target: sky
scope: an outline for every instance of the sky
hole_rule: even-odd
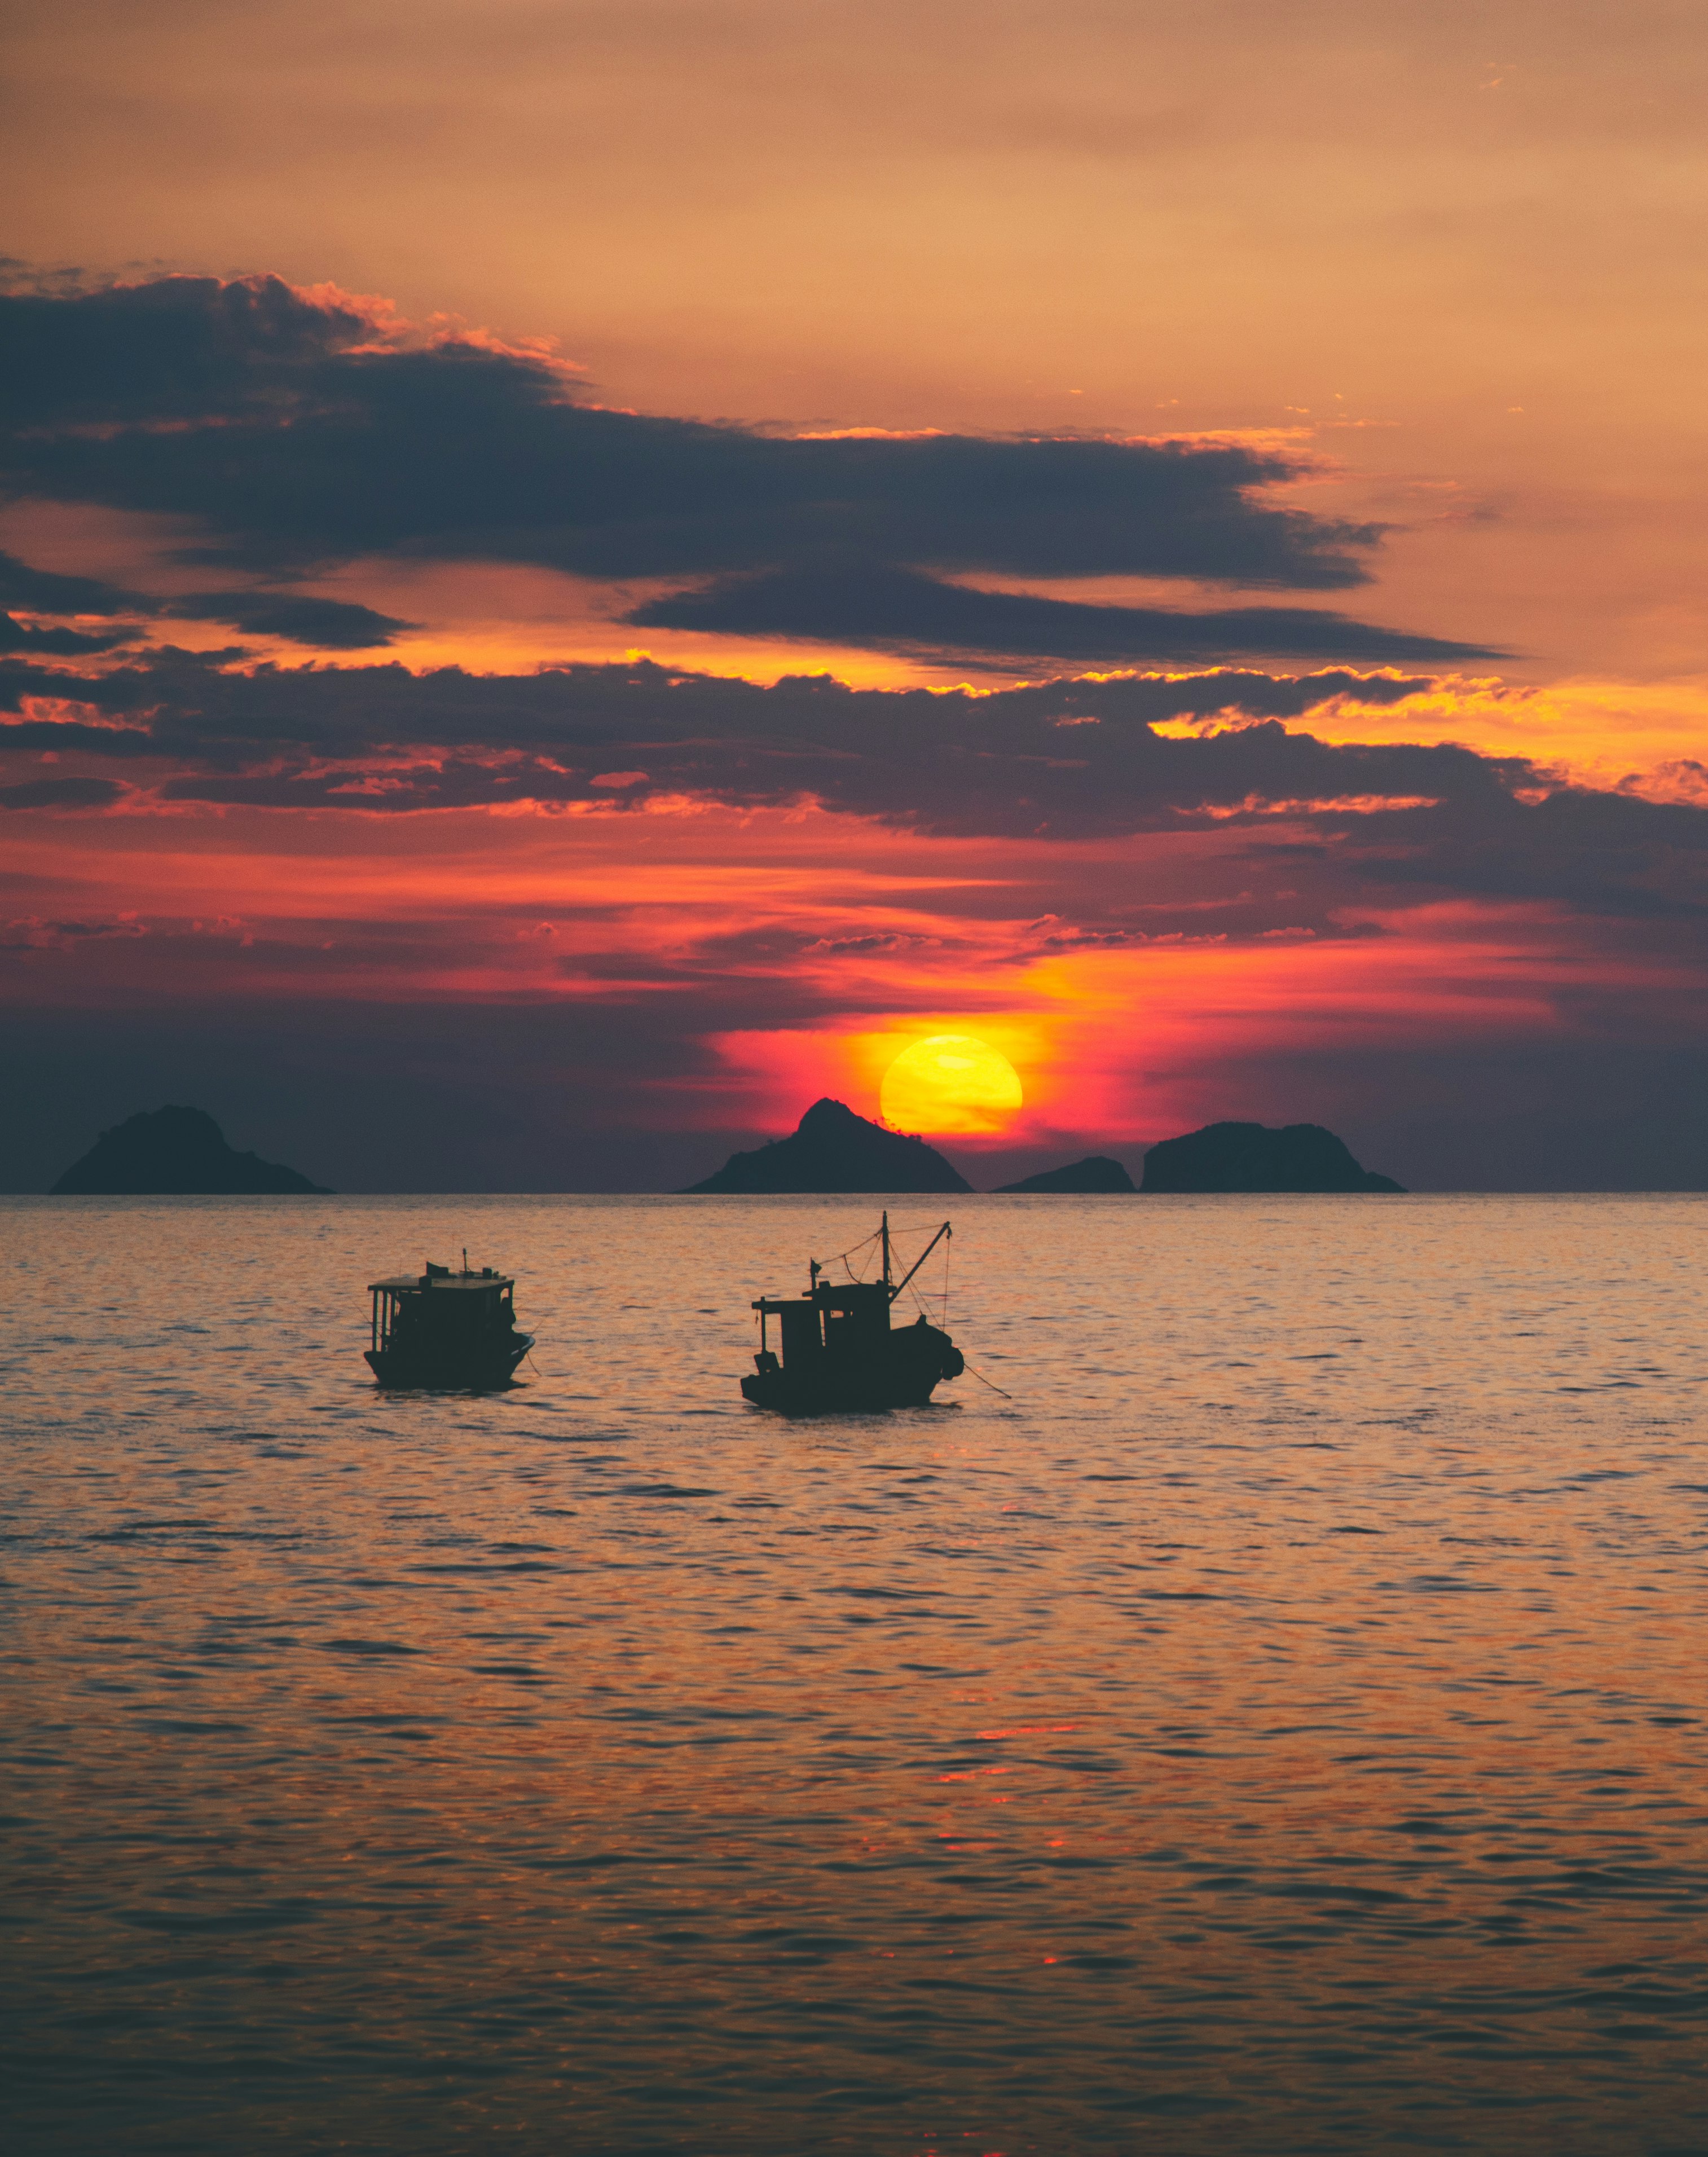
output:
[[[212,1109],[233,1140],[340,1189],[673,1189],[831,1094],[876,1117],[896,1058],[939,1034],[982,1042],[1012,1072],[984,1104],[907,1101],[976,1186],[1235,1118],[1327,1123],[1371,1166],[1421,1189],[1708,1188],[1704,923],[1708,825],[1705,37],[1685,4],[1341,4],[697,0],[17,3],[5,22],[0,373],[0,1188],[41,1190],[110,1123],[171,1099]]]

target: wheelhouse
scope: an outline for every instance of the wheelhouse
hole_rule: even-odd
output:
[[[425,1340],[470,1341],[509,1331],[514,1326],[514,1278],[502,1275],[489,1267],[458,1273],[430,1262],[422,1274],[383,1279],[368,1284],[372,1300],[371,1347],[375,1355]]]
[[[798,1298],[761,1298],[752,1304],[760,1318],[762,1353],[769,1351],[769,1320],[776,1319],[782,1362],[791,1366],[802,1366],[822,1355],[838,1361],[878,1346],[890,1334],[893,1290],[884,1283],[833,1284],[818,1279]]]

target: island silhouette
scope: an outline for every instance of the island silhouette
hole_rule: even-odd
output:
[[[100,1134],[95,1145],[53,1184],[49,1195],[332,1195],[294,1170],[230,1148],[216,1120],[204,1111],[190,1106],[169,1104],[151,1112],[141,1112]]]
[[[1405,1187],[1391,1179],[1363,1169],[1341,1140],[1322,1126],[1300,1123],[1274,1129],[1255,1123],[1221,1122],[1154,1145],[1145,1153],[1140,1190],[1143,1194],[1244,1193],[1400,1193]]]
[[[841,1102],[823,1097],[806,1109],[794,1133],[749,1151],[736,1152],[713,1175],[688,1187],[686,1195],[970,1194],[974,1187],[944,1156],[923,1140],[862,1117]],[[292,1168],[232,1149],[212,1115],[194,1107],[171,1104],[133,1115],[106,1131],[51,1187],[51,1195],[332,1195]],[[1320,1125],[1298,1124],[1275,1129],[1249,1122],[1222,1122],[1152,1145],[1145,1154],[1140,1195],[1230,1193],[1399,1193],[1402,1185],[1364,1169],[1341,1140]],[[1095,1155],[998,1187],[994,1195],[1132,1195],[1136,1189],[1124,1165],[1110,1156]]]
[[[1079,1195],[1133,1194],[1136,1189],[1126,1168],[1110,1156],[1092,1156],[1063,1166],[1035,1174],[1015,1182],[996,1187],[996,1194],[1058,1194]]]
[[[808,1108],[794,1134],[751,1151],[733,1153],[721,1170],[687,1189],[688,1194],[756,1195],[792,1193],[968,1193],[973,1188],[944,1157],[919,1138],[903,1135],[862,1117],[838,1101],[824,1097]]]
[[[968,1193],[974,1188],[945,1156],[918,1136],[904,1135],[859,1115],[839,1101],[826,1098],[807,1109],[794,1134],[755,1150],[733,1154],[722,1170],[687,1189],[691,1195]],[[1139,1194],[1401,1192],[1403,1186],[1363,1169],[1341,1140],[1319,1125],[1300,1124],[1272,1129],[1256,1123],[1222,1122],[1154,1145],[1146,1151]],[[1098,1154],[999,1187],[995,1195],[1134,1195],[1136,1187],[1121,1161]]]

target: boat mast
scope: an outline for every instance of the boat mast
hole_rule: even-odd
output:
[[[939,1229],[906,1274],[889,1291],[892,1301],[898,1298],[920,1269],[939,1242],[953,1235],[950,1223],[945,1222]]]
[[[882,1255],[882,1280],[886,1291],[889,1290],[891,1284],[891,1266],[890,1242],[887,1209],[882,1214],[881,1231]]]

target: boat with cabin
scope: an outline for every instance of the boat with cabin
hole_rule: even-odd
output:
[[[927,1404],[937,1383],[961,1375],[965,1361],[944,1328],[933,1324],[922,1306],[916,1323],[898,1326],[893,1321],[893,1306],[940,1243],[945,1257],[944,1315],[946,1318],[946,1261],[951,1223],[943,1223],[906,1274],[894,1280],[891,1232],[886,1211],[877,1234],[841,1257],[849,1279],[834,1284],[819,1261],[809,1260],[810,1285],[798,1298],[760,1298],[751,1305],[759,1316],[760,1341],[754,1372],[741,1378],[742,1394],[756,1406],[790,1413],[883,1409]],[[869,1282],[858,1279],[847,1260],[874,1246],[880,1262],[879,1277]],[[780,1356],[771,1349],[768,1326],[775,1319]]]
[[[533,1345],[533,1336],[516,1328],[513,1279],[488,1267],[471,1269],[465,1250],[461,1272],[428,1261],[422,1274],[382,1279],[368,1284],[372,1299],[371,1346],[364,1355],[382,1387],[475,1389],[504,1385]]]

